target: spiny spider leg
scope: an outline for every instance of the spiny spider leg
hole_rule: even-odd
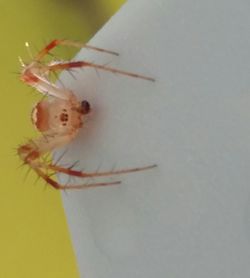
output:
[[[54,40],[38,53],[33,62],[26,65],[22,62],[23,70],[21,74],[21,80],[40,91],[41,93],[56,97],[60,99],[69,100],[72,96],[72,92],[66,89],[62,89],[47,80],[47,74],[50,72],[54,72],[58,70],[68,70],[72,68],[90,67],[110,72],[151,81],[155,81],[155,79],[153,78],[138,74],[121,70],[103,65],[83,61],[69,62],[60,62],[48,65],[40,63],[42,58],[47,54],[48,54],[50,50],[59,45],[85,46],[79,43],[66,40]],[[91,46],[91,48],[95,50],[105,52],[109,51],[99,48],[95,48]]]
[[[109,54],[118,56],[119,54],[116,52],[88,45],[79,42],[68,40],[62,40],[57,39],[53,40],[44,48],[36,55],[35,60],[36,61],[41,61],[43,57],[49,53],[49,51],[56,47],[60,45],[77,47],[78,48],[85,48],[93,50],[100,52],[108,53]]]
[[[82,61],[72,61],[74,62],[60,63],[59,63],[52,65],[45,66],[48,71],[66,70],[72,68],[90,67],[114,73],[116,73],[132,77],[137,78],[138,78],[154,82],[156,80],[153,78],[141,75],[134,73],[129,72],[106,66],[88,62]]]
[[[126,169],[117,170],[113,171],[97,172],[91,172],[93,173],[79,171],[68,168],[61,167],[57,165],[53,164],[42,164],[41,163],[42,167],[62,173],[67,174],[73,176],[85,178],[90,177],[100,177],[117,175],[130,173],[135,172],[137,172],[151,169],[157,167],[157,165],[155,164],[143,167],[132,168]]]
[[[68,185],[63,185],[54,180],[48,175],[38,168],[34,168],[34,171],[48,183],[56,189],[64,190],[69,189],[84,189],[96,187],[108,186],[113,185],[117,185],[121,183],[121,181],[107,182],[83,184],[79,185],[71,184],[73,185],[66,184]]]

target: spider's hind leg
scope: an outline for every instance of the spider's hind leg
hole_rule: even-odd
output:
[[[104,177],[117,175],[126,174],[130,173],[143,171],[152,169],[158,166],[155,164],[150,165],[142,167],[131,168],[116,170],[101,172],[85,172],[74,170],[71,168],[66,168],[53,164],[46,164],[48,165],[43,165],[50,170],[52,170],[59,173],[63,173],[68,175],[71,176],[79,177],[84,178],[91,178]]]
[[[73,137],[69,135],[65,135],[63,136],[59,136],[47,138],[41,137],[35,140],[30,140],[25,144],[18,147],[17,152],[19,156],[23,162],[25,164],[35,171],[39,177],[41,177],[46,183],[50,185],[56,189],[62,190],[69,189],[83,189],[95,187],[114,185],[120,184],[121,181],[90,183],[77,184],[77,185],[73,184],[69,184],[65,185],[61,184],[52,178],[50,174],[54,175],[60,172],[56,169],[49,168],[50,162],[45,159],[46,154],[50,152],[54,149],[71,141]],[[72,174],[65,172],[70,176]]]
[[[77,189],[86,189],[90,188],[106,186],[117,185],[121,183],[121,181],[107,182],[92,183],[78,184],[68,184],[64,185],[51,178],[50,176],[46,174],[39,168],[35,169],[34,169],[37,174],[46,181],[46,183],[58,190]]]

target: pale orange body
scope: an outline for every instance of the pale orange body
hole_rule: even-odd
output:
[[[61,172],[70,175],[84,178],[89,177],[96,177],[116,175],[150,169],[157,165],[152,165],[144,167],[119,170],[115,171],[91,173],[86,173],[68,168],[64,168],[51,162],[47,163],[42,159],[43,155],[71,142],[77,135],[84,122],[84,118],[90,111],[90,105],[87,100],[79,101],[76,97],[73,92],[68,89],[61,88],[49,81],[49,77],[50,73],[55,71],[73,68],[86,67],[92,67],[98,69],[121,74],[151,81],[155,80],[152,78],[104,66],[83,61],[71,62],[53,62],[49,64],[42,63],[42,59],[52,49],[58,45],[64,45],[89,48],[90,49],[107,53],[114,55],[119,55],[115,52],[82,44],[77,42],[65,40],[54,40],[40,51],[32,62],[27,65],[22,62],[22,67],[21,80],[36,89],[47,97],[38,102],[32,111],[31,119],[36,128],[41,132],[42,136],[33,140],[29,140],[26,144],[22,145],[18,148],[18,153],[24,164],[28,164],[33,170],[49,184],[58,189],[79,189],[100,186],[119,184],[121,181],[94,183],[90,184],[70,185],[62,185],[48,175],[48,171],[52,171],[56,174]]]

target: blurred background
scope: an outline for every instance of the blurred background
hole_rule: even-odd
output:
[[[33,54],[51,40],[57,38],[64,38],[87,42],[120,7],[126,0],[45,0],[41,1],[27,0],[0,1],[1,18],[0,22],[1,44],[0,59],[1,63],[0,70],[1,75],[0,88],[1,105],[0,110],[1,139],[0,154],[0,217],[1,221],[0,236],[0,258],[1,262],[0,277],[7,278],[79,278],[75,258],[70,239],[59,192],[45,185],[32,171],[28,172],[28,167],[18,167],[22,164],[16,154],[16,146],[25,143],[27,139],[38,136],[30,121],[30,113],[34,103],[40,100],[41,96],[29,87],[19,81],[20,66],[18,56],[22,57],[25,62],[30,60],[26,47],[24,42],[29,42]],[[79,50],[66,48],[59,50],[60,58],[70,59]]]

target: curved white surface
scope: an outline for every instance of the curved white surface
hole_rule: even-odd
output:
[[[81,161],[79,167],[89,171],[117,169],[157,163],[160,167],[150,171],[120,176],[123,185],[82,191],[69,191],[63,195],[64,204],[81,275],[87,278],[163,278],[167,277],[176,278],[243,278],[250,276],[250,153],[250,2],[245,0],[189,0],[134,0],[127,3],[96,35],[89,43],[93,45],[117,51],[122,55],[115,57],[82,49],[75,59],[91,61],[102,64],[110,61],[110,66],[155,77],[157,81],[153,83],[103,72],[86,69],[75,72],[75,80],[65,72],[62,77],[65,86],[72,88],[81,99],[87,99],[94,109],[86,125],[68,149],[63,162]],[[97,180],[117,180],[113,178]]]

